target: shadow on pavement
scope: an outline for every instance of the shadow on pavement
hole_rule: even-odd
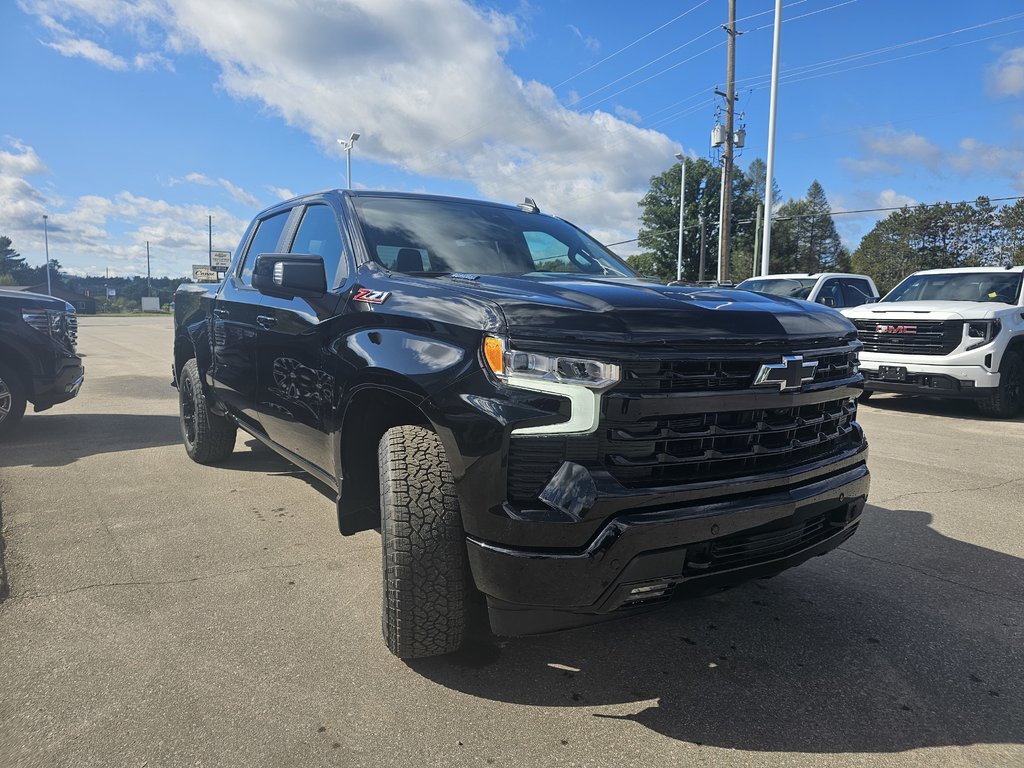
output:
[[[0,445],[0,467],[31,466],[64,466],[88,456],[142,449],[179,443],[181,439],[178,416],[112,413],[104,414],[61,413],[56,406],[54,410],[39,414],[28,414],[9,439]]]
[[[1019,650],[1024,639],[1024,560],[943,536],[930,527],[928,513],[868,507],[860,531],[838,551],[767,581],[761,581],[630,619],[549,636],[496,641],[482,632],[459,655],[411,662],[412,669],[439,684],[481,698],[532,706],[608,708],[591,716],[628,721],[677,740],[742,750],[813,753],[890,752],[951,745],[1024,743],[1024,671]]]
[[[943,399],[912,395],[874,394],[869,401],[859,403],[860,408],[882,411],[893,411],[976,421],[1002,423],[1024,422],[1024,413],[1012,419],[995,419],[984,416],[979,412],[975,403],[968,399]]]
[[[300,468],[294,465],[258,440],[239,431],[239,435],[247,438],[244,444],[250,451],[242,451],[236,443],[236,450],[226,459],[217,465],[220,468],[238,471],[256,472],[270,475],[296,477],[334,502],[336,497],[334,490]]]

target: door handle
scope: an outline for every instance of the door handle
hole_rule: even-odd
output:
[[[214,316],[221,318],[228,317],[230,314],[229,310],[216,308],[212,311]]]
[[[272,316],[262,315],[258,315],[256,318],[257,324],[264,328],[269,329],[277,324],[277,319]]]

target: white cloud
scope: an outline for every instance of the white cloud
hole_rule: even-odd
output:
[[[990,93],[998,97],[1024,95],[1024,47],[1007,50],[990,68],[987,74],[987,86]]]
[[[339,152],[335,139],[358,130],[360,154],[423,177],[441,177],[473,183],[484,197],[515,201],[529,194],[546,208],[578,221],[583,227],[636,232],[638,199],[647,191],[649,177],[668,167],[676,147],[663,133],[642,129],[605,111],[581,114],[563,107],[548,86],[517,77],[502,57],[522,35],[516,18],[460,0],[355,0],[345,3],[308,3],[300,11],[291,3],[252,3],[247,0],[142,0],[120,3],[109,0],[22,0],[23,7],[59,20],[64,26],[85,25],[132,30],[142,45],[162,37],[163,52],[203,53],[219,66],[221,87],[237,98],[255,101],[313,137],[327,153]]]
[[[270,185],[266,185],[265,189],[273,195],[278,200],[287,200],[297,196],[293,191],[287,188]]]
[[[89,40],[82,38],[68,38],[60,41],[45,43],[46,46],[69,58],[79,57],[90,61],[104,68],[116,71],[123,71],[129,69],[129,63],[123,58]]]
[[[839,163],[855,177],[860,178],[879,175],[885,176],[900,175],[904,172],[899,165],[880,158],[850,158],[840,158]]]
[[[875,199],[875,207],[884,208],[895,208],[918,205],[919,201],[911,196],[899,193],[892,189],[887,189],[880,191]]]
[[[583,34],[579,28],[571,24],[567,25],[574,35],[583,42],[588,51],[595,53],[599,51],[600,47],[600,42],[594,38]]]
[[[6,175],[22,177],[45,174],[49,171],[42,162],[33,148],[28,146],[16,139],[8,139],[8,143],[14,152],[0,151],[0,175]]]
[[[866,152],[877,157],[891,157],[919,163],[931,167],[936,167],[942,156],[942,150],[925,137],[912,131],[901,131],[891,128],[866,130],[860,137]]]
[[[50,255],[76,275],[85,272],[100,273],[107,266],[117,275],[144,275],[146,270],[145,243],[150,242],[154,273],[178,276],[191,274],[191,264],[204,262],[208,248],[207,216],[213,215],[214,246],[219,249],[234,249],[248,222],[221,207],[204,203],[176,204],[123,191],[111,197],[85,195],[67,204],[34,186],[26,177],[46,172],[46,167],[33,148],[11,139],[12,152],[0,152],[0,208],[3,234],[11,237],[15,247],[33,263],[44,262],[42,215],[48,214]],[[224,179],[210,182],[220,188]]]
[[[188,174],[182,179],[171,179],[170,183],[172,186],[183,181],[204,186],[219,186],[225,190],[238,202],[251,208],[261,208],[262,204],[259,199],[242,188],[223,178],[213,179],[201,173],[193,172]]]
[[[618,116],[631,123],[636,124],[642,121],[642,115],[635,110],[620,105],[615,107],[615,112]]]

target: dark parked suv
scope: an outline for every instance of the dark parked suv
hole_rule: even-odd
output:
[[[77,316],[73,307],[65,302],[48,296],[24,292],[0,290],[0,439],[8,435],[23,416],[28,401],[38,412],[77,396],[84,379],[84,370],[81,359],[76,353],[77,331]]]
[[[176,293],[174,363],[185,448],[196,462],[214,463],[232,452],[238,426],[337,491],[338,523],[344,535],[380,525],[383,554],[383,630],[388,647],[402,658],[447,653],[462,645],[470,606],[484,602],[496,633],[516,635],[565,628],[633,613],[680,596],[771,575],[836,547],[855,532],[868,492],[867,445],[855,418],[861,385],[856,330],[847,319],[825,307],[743,291],[665,286],[646,281],[588,235],[561,219],[541,214],[531,202],[513,206],[431,196],[368,192],[328,192],[292,199],[256,216],[219,287],[183,286]]]

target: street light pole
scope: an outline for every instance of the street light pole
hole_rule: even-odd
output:
[[[353,132],[348,140],[337,139],[337,143],[346,151],[346,188],[351,190],[351,151],[354,144],[360,137],[360,133]]]
[[[47,293],[52,296],[52,292],[50,266],[50,260],[48,248],[48,229],[47,225],[48,215],[43,214],[44,232],[44,239],[46,263],[47,287]]]
[[[780,48],[780,43],[782,16],[782,0],[776,0],[774,22],[772,71],[771,76],[771,90],[769,110],[769,124],[764,211],[764,221],[761,260],[761,275],[769,275],[769,261],[772,225],[772,212],[774,202],[772,198],[775,148],[775,140]]]
[[[677,272],[676,281],[682,280],[682,263],[684,220],[685,192],[685,156],[681,153],[676,153],[675,156],[680,162],[681,167],[680,200],[679,229],[678,234],[677,267]]]

